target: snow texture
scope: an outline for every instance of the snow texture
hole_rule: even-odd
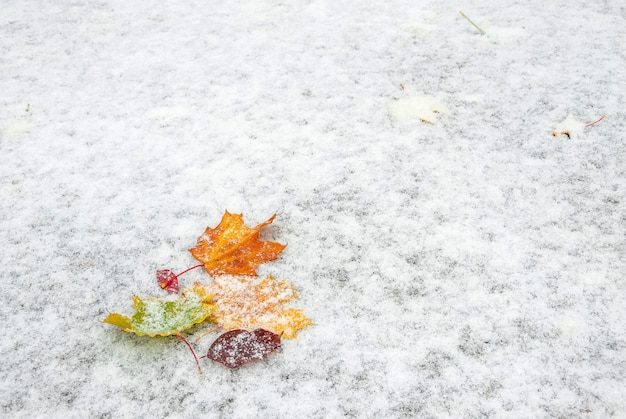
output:
[[[3,0],[0,16],[0,259],[2,270],[0,316],[5,332],[0,347],[0,413],[2,417],[309,417],[626,417],[626,149],[623,125],[626,114],[626,12],[623,1],[444,2],[431,0],[349,1],[69,1]],[[183,270],[196,264],[188,251],[206,227],[218,224],[225,209],[245,215],[248,226],[279,214],[261,238],[289,244],[277,260],[258,267],[260,277],[271,273],[294,284],[300,297],[296,302],[314,322],[267,359],[232,370],[203,358],[200,377],[186,346],[175,337],[141,338],[101,322],[109,312],[132,313],[132,297],[165,296],[155,280],[156,269]],[[451,109],[433,124],[392,118],[389,103],[415,96],[434,96]],[[550,134],[568,115],[585,124],[604,115],[606,119],[570,138]],[[196,269],[180,279],[183,288],[208,275]],[[213,326],[202,324],[184,334],[191,341]],[[459,8],[487,33],[483,36],[458,13]],[[207,337],[194,347],[204,354],[212,341]]]
[[[437,99],[431,96],[416,96],[418,97],[404,98],[400,99],[391,103],[389,107],[390,113],[396,120],[404,120],[416,118],[424,122],[430,123],[434,123],[436,120],[437,113],[450,113],[446,106]]]

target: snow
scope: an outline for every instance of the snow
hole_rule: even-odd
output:
[[[434,1],[196,1],[159,3],[143,1],[53,2],[4,0],[0,20],[0,260],[3,267],[0,317],[6,334],[0,345],[0,411],[3,417],[626,417],[625,377],[626,323],[626,154],[622,123],[626,115],[625,15],[620,2],[464,2],[461,6]],[[289,245],[277,260],[258,267],[261,279],[270,273],[293,284],[300,298],[291,303],[315,322],[267,358],[232,370],[203,358],[200,377],[187,347],[176,337],[139,337],[102,322],[109,312],[132,314],[132,298],[165,295],[154,279],[158,268],[180,272],[197,263],[188,252],[207,226],[216,227],[225,211],[242,214],[250,227],[278,214],[260,237]],[[389,103],[418,96],[436,97],[451,110],[429,125],[416,118],[398,122],[389,112]],[[569,114],[585,125],[605,114],[607,118],[569,138],[550,134]],[[183,288],[208,275],[196,269],[180,279]],[[184,333],[190,343],[213,326],[207,323]],[[212,338],[193,345],[199,354],[206,354]],[[487,33],[482,35],[458,13],[460,9]]]
[[[565,119],[558,124],[553,132],[553,136],[564,135],[571,139],[571,134],[575,133],[577,134],[583,132],[586,124],[576,120],[572,115],[568,115]]]
[[[424,122],[430,123],[434,123],[436,120],[437,113],[449,113],[449,111],[445,105],[438,99],[428,95],[426,96],[419,96],[407,98],[403,98],[393,102],[389,106],[390,113],[396,120],[406,120],[416,118]]]

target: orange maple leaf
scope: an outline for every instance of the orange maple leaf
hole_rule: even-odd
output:
[[[189,249],[194,258],[203,263],[208,274],[212,275],[235,274],[257,276],[255,268],[262,263],[276,259],[286,246],[279,243],[258,240],[259,231],[265,226],[273,222],[276,214],[266,221],[252,228],[244,225],[242,214],[232,214],[226,211],[219,225],[215,229],[207,227],[203,235],[198,238],[196,247]]]
[[[278,280],[269,275],[258,283],[255,279],[244,277],[220,277],[215,279],[213,283],[205,285],[205,293],[214,295],[210,302],[215,303],[215,309],[210,318],[217,323],[226,331],[241,329],[251,330],[261,328],[291,339],[295,338],[297,330],[301,329],[313,323],[304,314],[302,309],[286,308],[282,305],[298,297],[292,285],[283,280]]]

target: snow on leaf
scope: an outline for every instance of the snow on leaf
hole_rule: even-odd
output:
[[[556,125],[555,130],[552,132],[552,136],[564,135],[571,139],[571,134],[576,133],[582,132],[585,128],[586,124],[579,121],[574,118],[573,115],[568,115],[566,119]]]
[[[418,119],[424,122],[432,124],[436,121],[436,117],[438,113],[448,114],[450,110],[438,99],[432,96],[417,96],[415,97],[402,98],[394,102],[389,105],[389,110],[392,116],[398,120],[403,120]]]
[[[211,296],[206,294],[204,287],[195,285],[193,289],[184,289],[178,299],[170,300],[158,298],[142,299],[135,295],[133,301],[136,312],[131,318],[117,313],[112,313],[102,322],[114,325],[123,329],[127,332],[132,332],[140,336],[163,336],[176,335],[198,323],[203,322],[211,313],[214,307],[209,302]]]
[[[263,329],[257,329],[251,332],[245,330],[237,329],[225,333],[217,338],[208,350],[207,357],[212,360],[221,363],[229,368],[236,368],[251,361],[263,359],[281,347],[279,335]]]
[[[167,270],[157,270],[156,274],[157,280],[162,289],[170,293],[178,293],[179,289],[178,284],[178,277],[175,273],[170,270],[166,269]]]
[[[194,258],[203,263],[207,272],[211,275],[218,275],[229,274],[257,276],[255,268],[262,263],[276,259],[286,246],[279,243],[258,240],[259,231],[265,226],[273,222],[276,215],[251,229],[244,225],[242,214],[231,214],[226,211],[219,225],[215,228],[207,227],[203,235],[198,238],[196,247],[189,249]]]
[[[178,274],[176,274],[170,270],[167,269],[163,270],[157,270],[156,277],[159,284],[161,288],[170,293],[179,293],[179,277],[184,274],[190,271],[204,266],[204,264],[198,264],[200,265],[193,266]]]
[[[296,331],[313,323],[304,314],[302,309],[286,308],[282,305],[298,297],[292,285],[283,280],[278,280],[269,275],[259,282],[247,277],[217,277],[213,283],[205,285],[206,292],[213,295],[211,302],[215,304],[215,309],[210,318],[220,325],[224,330],[243,329],[251,330],[257,328],[262,328],[291,339],[296,337]]]

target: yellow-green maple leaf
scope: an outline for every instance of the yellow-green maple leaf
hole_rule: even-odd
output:
[[[131,332],[141,336],[163,336],[176,335],[207,319],[215,308],[209,301],[212,296],[207,294],[203,286],[195,285],[193,289],[184,289],[179,297],[173,301],[159,298],[152,298],[142,299],[137,296],[133,298],[134,307],[136,311],[132,318],[116,313],[112,313],[102,322],[114,325],[123,329],[127,332]]]

